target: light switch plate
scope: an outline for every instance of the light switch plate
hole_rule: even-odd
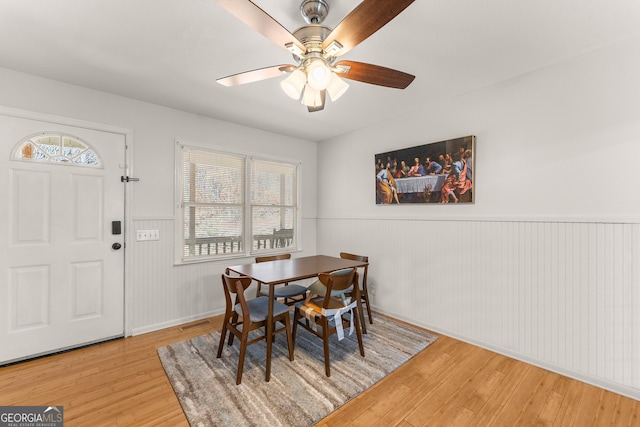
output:
[[[159,240],[159,230],[137,230],[136,239],[138,241],[144,241]]]

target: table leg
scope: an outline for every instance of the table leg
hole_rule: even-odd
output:
[[[267,323],[266,327],[267,333],[266,341],[267,345],[266,354],[267,352],[266,368],[265,381],[270,381],[271,359],[273,332],[274,327],[273,322],[274,294],[274,286],[269,284],[269,294]]]

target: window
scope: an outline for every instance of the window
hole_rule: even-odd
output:
[[[18,146],[14,154],[14,159],[18,160],[47,162],[57,164],[64,164],[77,166],[96,167],[102,167],[100,159],[93,149],[90,148],[88,144],[72,136],[61,134],[40,133],[34,136],[25,138]]]
[[[294,226],[296,214],[295,197],[297,192],[296,185],[296,165],[253,159],[251,159],[251,211],[252,251],[294,246]]]
[[[212,151],[178,144],[180,163],[180,215],[182,219],[180,257],[182,261],[187,261],[225,256],[275,252],[284,248],[296,248],[297,196],[297,165],[293,163],[262,159],[244,155]]]

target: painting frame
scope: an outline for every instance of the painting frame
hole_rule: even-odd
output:
[[[411,204],[475,204],[475,196],[475,134],[452,139],[428,143],[411,147],[384,152],[375,155],[375,195],[376,205]]]

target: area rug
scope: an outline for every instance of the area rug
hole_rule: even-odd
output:
[[[221,359],[215,358],[221,333],[215,332],[157,349],[159,357],[187,418],[191,426],[311,426],[348,401],[368,388],[435,341],[436,337],[424,331],[377,315],[373,325],[367,325],[368,334],[363,335],[365,357],[360,357],[356,335],[346,336],[341,342],[333,335],[330,344],[331,377],[325,377],[322,341],[302,328],[298,328],[295,351],[295,361],[289,361],[285,337],[280,333],[274,343],[270,383],[264,381],[266,345],[263,341],[247,348],[242,384],[236,386],[236,372],[238,360],[238,339],[232,347],[225,345]]]

